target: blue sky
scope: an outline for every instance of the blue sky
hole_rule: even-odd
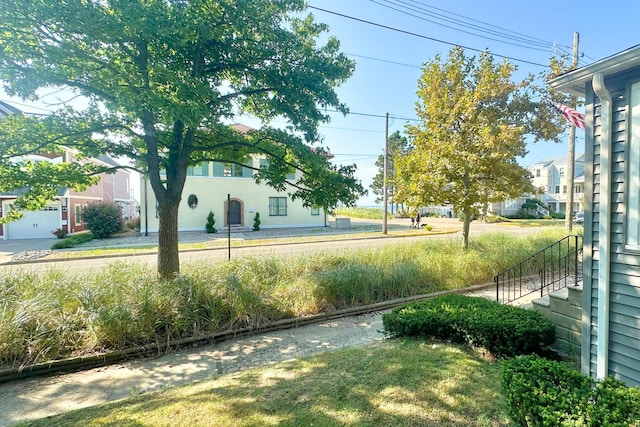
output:
[[[580,34],[580,65],[585,65],[640,43],[637,20],[640,7],[629,1],[540,1],[468,0],[444,1],[422,0],[309,0],[309,5],[391,27],[475,49],[489,49],[493,53],[543,65],[547,65],[554,44],[570,53],[574,31]],[[404,34],[312,9],[316,19],[329,25],[331,34],[340,39],[342,50],[358,63],[350,80],[339,88],[340,99],[347,104],[352,112],[379,115],[387,113],[400,117],[415,118],[415,109],[417,81],[421,73],[419,66],[431,60],[439,53],[446,56],[452,45]],[[384,118],[353,115],[344,118],[336,114],[329,125],[322,128],[325,143],[336,156],[335,162],[358,164],[358,175],[367,187],[377,171],[374,163],[384,146]],[[519,34],[511,34],[528,42],[512,42],[529,46],[532,38],[538,42],[538,50],[503,43],[441,26],[418,18],[425,18],[454,27],[453,23],[421,14],[425,9],[468,24],[490,25],[493,30],[503,32],[510,30]],[[566,135],[562,144],[548,142],[528,143],[528,156],[519,160],[522,165],[533,164],[545,158],[567,156]],[[512,60],[518,67],[518,78],[530,73],[537,74],[545,68],[528,63]],[[576,153],[584,153],[584,131],[577,129]],[[390,132],[404,129],[405,121],[397,119],[391,121]],[[359,202],[360,206],[374,204],[375,195],[371,194]],[[410,65],[397,65],[364,57]],[[483,32],[486,37],[499,38],[494,34]],[[417,16],[411,16],[394,9],[399,9]],[[464,18],[469,18],[482,22],[470,21]]]
[[[521,78],[529,73],[538,74],[544,68],[530,63],[546,65],[552,53],[553,44],[570,53],[574,31],[580,33],[580,64],[585,65],[640,43],[637,21],[640,10],[639,3],[628,1],[559,1],[541,0],[528,2],[499,0],[307,0],[310,6],[441,40],[448,44],[397,32],[318,10],[310,9],[318,21],[329,24],[329,33],[340,40],[342,51],[358,62],[353,77],[338,89],[341,100],[347,104],[353,114],[346,117],[334,113],[331,123],[321,127],[323,142],[335,156],[335,163],[356,163],[359,177],[367,188],[376,172],[375,162],[378,155],[382,154],[384,145],[384,118],[366,115],[383,116],[387,112],[396,117],[415,118],[416,89],[421,65],[432,60],[437,53],[446,56],[453,43],[479,50],[488,48],[493,53],[511,57],[519,69],[516,77]],[[529,154],[519,162],[525,166],[547,158],[567,155],[566,140],[563,144],[543,142],[528,144]],[[512,42],[528,46],[534,41],[540,51],[492,40],[485,37],[501,38],[494,34],[488,34],[486,30],[506,32],[524,41]],[[42,105],[12,100],[0,92],[0,97],[25,111],[41,112]],[[479,32],[468,27],[460,28],[452,20],[486,27],[482,37],[460,31]],[[584,152],[584,131],[577,129],[576,154]],[[396,130],[403,131],[406,121],[393,118],[390,122],[390,133]],[[359,205],[374,205],[375,195],[370,195],[360,200]],[[424,16],[423,11],[444,15],[450,22],[444,22],[442,17]],[[459,29],[447,28],[436,23],[454,26]],[[422,17],[436,22],[427,22]]]

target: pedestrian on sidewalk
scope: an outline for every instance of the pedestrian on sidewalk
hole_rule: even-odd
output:
[[[420,228],[420,224],[421,218],[419,210],[416,215],[415,222],[415,228]]]
[[[411,218],[411,226],[409,227],[414,228],[415,220],[413,216]]]

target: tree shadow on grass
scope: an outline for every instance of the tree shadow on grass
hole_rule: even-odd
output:
[[[188,386],[146,395],[62,415],[34,425],[86,426],[97,425],[257,426],[268,425],[291,426],[406,426],[427,425],[432,426],[509,425],[499,389],[498,367],[457,346],[409,339],[388,341],[374,345],[327,353],[306,359],[287,362],[272,366],[228,375],[215,380],[205,381]]]

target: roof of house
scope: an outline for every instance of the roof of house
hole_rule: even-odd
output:
[[[594,74],[598,73],[602,73],[607,76],[619,73],[640,66],[640,44],[628,49],[597,61],[588,65],[563,74],[553,79],[548,82],[551,88],[558,89],[579,96],[584,96],[585,88],[585,84],[592,79]]]
[[[20,114],[21,112],[20,110],[2,101],[0,101],[0,118],[5,117],[11,114]]]
[[[539,162],[533,164],[528,167],[530,168],[539,166],[543,167],[547,167],[553,164],[566,164],[568,161],[568,156],[563,156],[559,157],[553,158],[543,160]],[[584,162],[584,153],[575,157],[575,162]]]

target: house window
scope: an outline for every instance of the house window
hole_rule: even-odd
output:
[[[561,178],[565,176],[565,173],[564,168],[559,168],[559,175]]]
[[[187,172],[187,176],[208,176],[209,174],[209,166],[208,162],[202,162],[198,164],[188,167]]]
[[[268,168],[269,164],[269,163],[268,159],[260,159],[259,161],[259,165],[260,169],[267,168]],[[291,172],[293,173],[288,173],[286,176],[286,180],[293,181],[295,181],[295,172]]]
[[[287,197],[269,197],[269,216],[287,216]]]
[[[567,185],[563,185],[562,191],[564,195],[565,194],[567,193]]]
[[[555,187],[555,193],[558,194],[560,193],[560,187],[561,186],[557,185]]]
[[[574,192],[578,194],[583,192],[582,186],[580,185],[576,185],[574,191]]]
[[[317,207],[312,207],[311,210],[311,215],[312,215],[316,216],[320,214],[320,209]]]
[[[253,175],[252,169],[249,167],[244,167],[246,166],[231,163],[225,163],[213,162],[213,172],[212,176],[217,177],[252,177]],[[246,165],[251,167],[251,161]]]
[[[224,166],[223,172],[223,176],[228,177],[241,177],[242,175],[242,168],[237,166],[237,165],[229,163],[225,163]]]
[[[74,217],[74,224],[75,226],[79,226],[82,225],[82,206],[78,204],[77,203],[74,207],[75,214]]]
[[[640,249],[640,82],[635,82],[631,87],[629,99],[628,137],[628,150],[626,183],[628,187],[627,193],[626,214],[626,244],[634,249]]]
[[[536,169],[535,174],[536,172],[536,177],[540,177],[541,176],[541,172],[540,169]]]

